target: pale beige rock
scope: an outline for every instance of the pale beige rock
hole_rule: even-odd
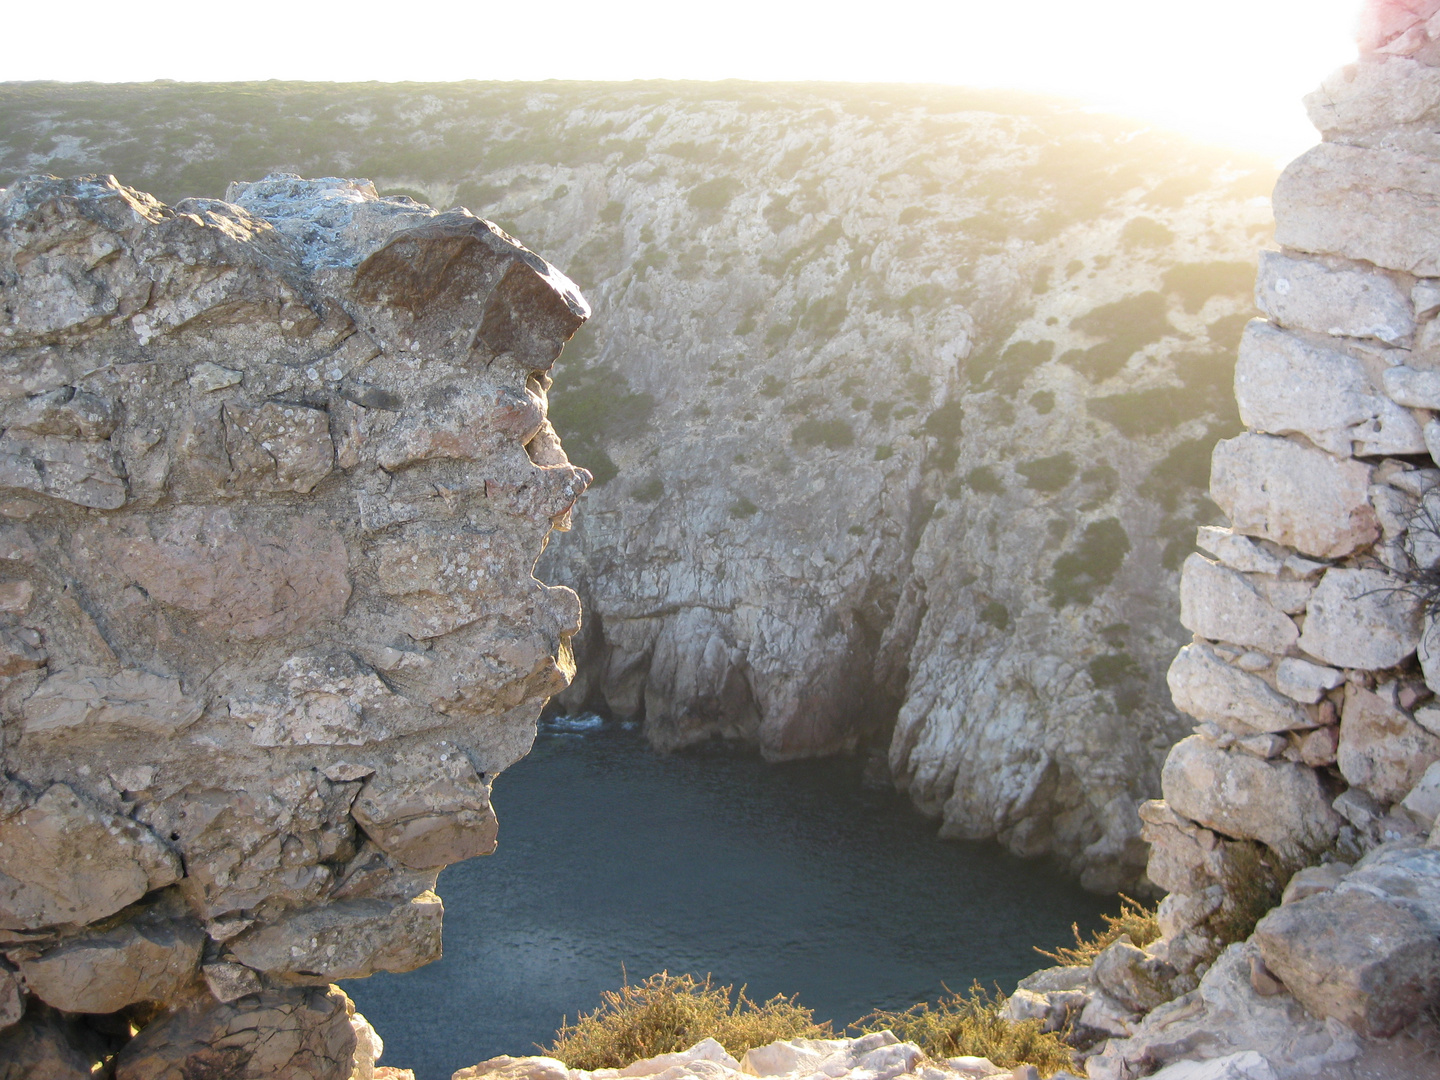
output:
[[[329,429],[329,417],[325,411],[289,404],[267,402],[257,408],[247,409],[226,405],[223,410],[225,448],[231,464],[228,483],[232,491],[292,492],[307,493],[330,472],[334,461],[334,448]]]
[[[1401,801],[1401,807],[1427,829],[1433,827],[1440,816],[1440,759],[1429,765],[1421,777]]]
[[[1301,433],[1322,449],[1342,458],[1350,456],[1354,442],[1364,442],[1361,452],[1373,454],[1409,454],[1425,452],[1424,431],[1411,415],[1380,394],[1372,384],[1363,364],[1350,354],[1256,320],[1247,327],[1241,345],[1235,373],[1235,394],[1243,422],[1256,431],[1275,434]]]
[[[1326,572],[1309,600],[1304,629],[1299,639],[1299,647],[1312,656],[1334,666],[1366,670],[1376,670],[1396,666],[1417,649],[1421,636],[1419,598],[1398,579],[1379,570],[1334,568]]]
[[[1283,891],[1281,904],[1288,904],[1335,889],[1345,878],[1352,868],[1350,864],[1339,862],[1333,862],[1301,869],[1293,875]]]
[[[179,680],[137,670],[127,670],[112,674],[89,666],[54,671],[25,702],[23,712],[27,734],[62,734],[74,738],[73,728],[101,729],[118,728],[159,737],[173,736],[197,720],[204,711],[204,702],[185,695]]]
[[[1314,1015],[1335,1018],[1363,1035],[1387,1038],[1409,1024],[1440,989],[1440,943],[1424,924],[1405,910],[1378,897],[1356,890],[1337,890],[1317,894],[1273,910],[1256,925],[1255,940],[1267,967],[1283,981],[1287,989]]]
[[[1397,803],[1418,783],[1428,767],[1440,758],[1440,739],[1423,729],[1388,701],[1369,691],[1351,684],[1346,690],[1337,757],[1338,768],[1349,783],[1363,788],[1382,803]]]
[[[383,1041],[373,1027],[363,1015],[357,1012],[349,1018],[356,1040],[353,1071],[349,1080],[375,1080],[376,1062],[383,1054],[384,1046]]]
[[[261,993],[263,986],[257,973],[241,964],[219,962],[202,965],[201,973],[212,994],[217,1001],[227,1003],[248,995]]]
[[[271,991],[219,1004],[206,994],[152,1023],[122,1049],[115,1062],[115,1080],[185,1080],[204,1075],[224,1076],[228,1080],[260,1080],[283,1076],[289,1080],[348,1080],[353,1069],[356,1039],[348,1016],[349,1001],[337,987]]]
[[[1203,642],[1194,642],[1179,651],[1167,674],[1167,680],[1176,708],[1200,720],[1217,724],[1240,736],[1313,727],[1315,722],[1304,708],[1294,700],[1279,693],[1261,678],[1228,664]]]
[[[1151,847],[1146,874],[1155,885],[1172,894],[1194,895],[1227,878],[1234,864],[1225,842],[1212,831],[1180,816],[1164,801],[1150,800],[1142,804],[1139,812],[1143,823],[1142,836]]]
[[[1337,689],[1344,681],[1344,673],[1335,669],[1314,664],[1292,657],[1281,660],[1276,669],[1275,686],[1282,693],[1301,703],[1315,704],[1330,690]]]
[[[1231,529],[1214,526],[1202,526],[1197,529],[1196,546],[1211,555],[1227,566],[1240,571],[1270,574],[1278,574],[1284,565],[1284,559],[1266,550],[1249,537],[1236,533]]]
[[[138,823],[100,809],[63,784],[53,784],[35,801],[0,818],[0,929],[27,929],[63,923],[88,923],[114,913],[153,890],[178,880],[182,872],[179,859],[154,833]]]
[[[18,966],[32,992],[45,1002],[69,1013],[113,1013],[129,1005],[144,1002],[163,1003],[177,998],[191,984],[198,969],[205,935],[194,922],[169,917],[168,912],[158,917],[141,916],[104,932],[85,933],[31,959],[19,959]]]
[[[1382,377],[1385,391],[1392,400],[1403,406],[1428,409],[1440,409],[1440,371],[1422,370],[1400,365],[1386,369]]]
[[[1107,946],[1092,963],[1092,980],[1101,991],[1132,1012],[1146,1013],[1175,996],[1172,985],[1179,973],[1169,962],[1149,955],[1133,945],[1126,934]]]
[[[1301,761],[1313,768],[1320,768],[1334,764],[1337,758],[1340,735],[1338,725],[1331,724],[1316,729],[1305,734],[1301,739],[1298,747]]]
[[[1428,134],[1427,126],[1440,108],[1440,77],[1435,68],[1409,59],[1395,57],[1382,63],[1366,62],[1344,66],[1325,79],[1318,89],[1304,98],[1312,124],[1333,141],[1363,144],[1396,142],[1420,148],[1426,144],[1420,138],[1404,139],[1406,133]]]
[[[379,847],[400,862],[415,869],[441,866],[491,852],[495,849],[498,824],[489,803],[490,785],[480,779],[462,754],[446,755],[433,763],[425,778],[398,785],[382,774],[368,779],[350,810],[358,824]]]
[[[1440,174],[1432,160],[1398,149],[1368,149],[1323,142],[1292,162],[1281,175],[1273,195],[1276,223],[1276,241],[1284,247],[1369,261],[1380,267],[1425,276],[1440,275]]]
[[[1256,288],[1257,306],[1281,326],[1340,337],[1373,338],[1391,345],[1408,345],[1413,338],[1416,324],[1409,296],[1393,277],[1354,265],[1328,265],[1322,261],[1274,252],[1261,252]]]
[[[278,981],[296,984],[323,984],[342,979],[363,978],[377,971],[405,972],[440,958],[443,905],[435,893],[427,892],[401,903],[363,899],[338,901],[285,916],[265,926],[246,932],[228,943],[229,951],[237,961]]]
[[[1289,994],[1263,996],[1257,994],[1250,982],[1251,961],[1258,953],[1253,943],[1231,944],[1205,973],[1197,990],[1150,1012],[1127,1039],[1113,1040],[1086,1063],[1089,1077],[1110,1080],[1128,1080],[1174,1061],[1219,1059],[1252,1050],[1283,1066],[1282,1080],[1309,1080],[1328,1067],[1352,1060],[1359,1052],[1359,1041],[1345,1028],[1312,1018]]]
[[[1288,440],[1263,435],[1247,434],[1217,444],[1212,457],[1211,494],[1238,532],[1269,539],[1309,555],[1330,558],[1344,556],[1372,542],[1379,534],[1379,523],[1367,497],[1371,468],[1358,462],[1340,460],[1320,450],[1304,447]]]
[[[1228,753],[1198,734],[1182,741],[1171,749],[1161,774],[1165,800],[1175,813],[1227,836],[1258,840],[1285,857],[1298,859],[1324,849],[1336,837],[1341,821],[1330,807],[1313,770],[1294,763],[1265,761],[1244,753]]]
[[[1191,554],[1182,566],[1180,592],[1182,625],[1203,637],[1261,649],[1273,653],[1283,654],[1299,639],[1299,633],[1293,622],[1269,603],[1243,575],[1204,558],[1198,554]]]
[[[212,362],[207,361],[196,365],[189,376],[188,381],[195,388],[207,393],[233,386],[243,382],[243,372],[224,368]]]

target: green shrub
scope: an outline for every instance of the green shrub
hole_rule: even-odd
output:
[[[1188,390],[1176,387],[1160,387],[1087,399],[1086,408],[1090,414],[1113,425],[1129,438],[1172,430],[1205,409],[1195,407],[1200,404]]]
[[[761,396],[772,399],[779,396],[785,389],[786,383],[772,374],[766,374],[762,380],[758,392]]]
[[[876,447],[874,455],[874,460],[879,461],[883,461],[888,459],[893,456],[894,451],[892,446],[888,444],[881,444]]]
[[[970,470],[963,479],[974,492],[985,494],[1001,494],[1004,490],[1004,484],[993,468],[987,465],[981,465]]]
[[[1074,1066],[1072,1051],[1057,1034],[1043,1032],[1040,1020],[1009,1021],[1000,1014],[1006,997],[997,991],[992,998],[975,982],[967,995],[951,993],[932,1004],[923,1002],[903,1011],[875,1011],[850,1026],[860,1034],[890,1029],[900,1040],[916,1043],[930,1057],[937,1060],[959,1056],[982,1056],[1006,1070],[1022,1064],[1034,1064],[1043,1077]]]
[[[854,445],[854,432],[849,422],[843,419],[824,420],[817,418],[808,418],[797,423],[792,431],[792,441],[795,445],[803,447],[813,447],[823,445],[831,450]]]
[[[1077,471],[1072,453],[1062,451],[1057,454],[1036,459],[1017,465],[1015,470],[1025,477],[1029,488],[1044,492],[1051,493],[1061,490],[1071,482]]]
[[[1184,263],[1169,268],[1163,276],[1165,290],[1179,297],[1187,313],[1196,315],[1212,296],[1248,297],[1252,294],[1257,272],[1256,263],[1241,261],[1213,261],[1205,263]]]
[[[1056,344],[1050,340],[1014,342],[1002,351],[987,351],[978,355],[967,364],[967,375],[972,385],[985,389],[996,389],[1002,396],[1009,397],[1017,393],[1033,370],[1053,358]]]
[[[626,380],[617,372],[600,364],[572,373],[566,371],[550,392],[548,415],[571,459],[592,471],[595,486],[602,485],[619,473],[603,446],[606,441],[624,439],[644,429],[654,410],[654,398],[648,393],[632,393]]]
[[[1260,918],[1280,903],[1283,891],[1297,867],[1288,864],[1263,845],[1250,841],[1227,842],[1227,871],[1222,882],[1225,892],[1225,899],[1220,910],[1207,921],[1207,926],[1222,946],[1248,939]]]
[[[963,406],[959,400],[951,400],[933,411],[927,416],[923,426],[924,433],[949,441],[957,440],[962,435]]]
[[[1217,441],[1225,435],[1213,428],[1203,436],[1180,442],[1173,446],[1139,486],[1138,491],[1144,497],[1154,499],[1168,512],[1174,513],[1184,496],[1191,492],[1203,492],[1208,488],[1212,453]]]
[[[1083,939],[1077,925],[1072,923],[1072,931],[1076,944],[1074,948],[1062,947],[1049,951],[1036,947],[1035,951],[1063,966],[1082,966],[1091,964],[1103,950],[1123,935],[1128,935],[1132,944],[1141,949],[1160,938],[1156,908],[1147,906],[1121,894],[1121,910],[1117,916],[1102,915],[1106,927]]]
[[[999,601],[990,601],[980,610],[979,619],[983,622],[989,624],[1002,631],[1008,628],[1011,622],[1010,614],[1007,607]]]
[[[657,476],[631,489],[630,495],[632,499],[642,503],[651,503],[656,501],[663,495],[664,489],[663,480]]]
[[[1060,360],[1094,381],[1101,381],[1116,374],[1134,354],[1173,332],[1166,309],[1165,299],[1159,292],[1150,291],[1098,307],[1071,321],[1071,327],[1091,336],[1104,339],[1100,344],[1087,349],[1067,352]]]
[[[688,203],[696,209],[717,211],[725,209],[740,188],[740,183],[736,178],[729,176],[721,176],[701,183],[691,190],[687,196]]]
[[[1052,608],[1058,609],[1069,604],[1088,604],[1093,602],[1096,593],[1112,582],[1131,547],[1128,537],[1118,519],[1112,517],[1087,525],[1077,548],[1058,557],[1046,584]]]
[[[565,1018],[550,1047],[540,1049],[574,1069],[622,1068],[640,1059],[685,1050],[707,1037],[716,1039],[732,1056],[739,1057],[749,1049],[787,1038],[829,1038],[833,1033],[829,1024],[815,1024],[812,1011],[780,995],[759,1005],[747,998],[744,987],[714,986],[708,974],[702,982],[689,975],[672,976],[664,971],[637,984],[602,992],[600,1008],[579,1016],[573,1025]]]
[[[1037,391],[1030,399],[1029,403],[1034,410],[1041,415],[1047,415],[1053,410],[1055,403],[1055,397],[1052,391]]]
[[[749,498],[742,496],[729,507],[729,513],[732,518],[741,519],[747,519],[755,515],[758,511],[758,507]]]
[[[1165,248],[1172,244],[1175,238],[1173,231],[1163,224],[1149,217],[1137,217],[1128,222],[1122,231],[1121,240],[1128,248],[1145,247]]]
[[[1087,665],[1087,669],[1096,688],[1101,689],[1113,687],[1140,673],[1139,665],[1131,655],[1125,652],[1117,652],[1094,657]]]

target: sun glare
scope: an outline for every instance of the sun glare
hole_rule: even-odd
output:
[[[158,0],[144,6],[144,18],[117,19],[113,4],[81,0],[66,6],[64,27],[57,26],[55,8],[28,4],[7,15],[7,38],[32,45],[6,51],[0,78],[118,81],[221,80],[700,79],[894,81],[1006,87],[1062,96],[1214,141],[1286,159],[1315,140],[1299,101],[1326,74],[1355,56],[1352,28],[1360,0],[1214,0],[1201,5],[1162,0],[1032,0],[1020,5],[986,0],[892,0],[884,5],[783,0],[733,0],[721,5],[681,5],[656,0],[552,1],[541,6],[436,0],[422,7],[257,2],[242,9],[247,17],[203,18],[192,3]]]

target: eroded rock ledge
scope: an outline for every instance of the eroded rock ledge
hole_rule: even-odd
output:
[[[566,277],[485,220],[378,196],[367,181],[275,177],[169,207],[112,179],[38,177],[0,192],[0,694],[4,736],[0,818],[0,1058],[9,1074],[157,1080],[201,1075],[339,1080],[371,1070],[373,1039],[333,980],[414,968],[440,957],[442,905],[433,890],[439,868],[494,848],[493,776],[528,752],[540,707],[573,676],[569,642],[581,617],[575,593],[534,579],[535,560],[591,477],[569,463],[546,417],[550,365],[590,311]]]

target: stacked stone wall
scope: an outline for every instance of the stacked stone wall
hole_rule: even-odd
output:
[[[1203,529],[1181,575],[1181,621],[1194,635],[1167,675],[1176,706],[1198,721],[1193,734],[1170,749],[1162,775],[1163,798],[1142,806],[1151,880],[1168,893],[1158,908],[1162,938],[1120,966],[1132,974],[1162,968],[1171,1002],[1117,1017],[1110,1042],[1088,1062],[1091,1077],[1126,1080],[1180,1059],[1226,1059],[1229,1077],[1331,1076],[1432,1021],[1440,995],[1440,519],[1440,135],[1440,2],[1371,3],[1363,20],[1361,61],[1334,74],[1305,103],[1324,140],[1285,169],[1273,196],[1279,249],[1262,255],[1255,295],[1265,318],[1250,323],[1240,345],[1234,391],[1247,432],[1214,448],[1210,491],[1230,525]]]

